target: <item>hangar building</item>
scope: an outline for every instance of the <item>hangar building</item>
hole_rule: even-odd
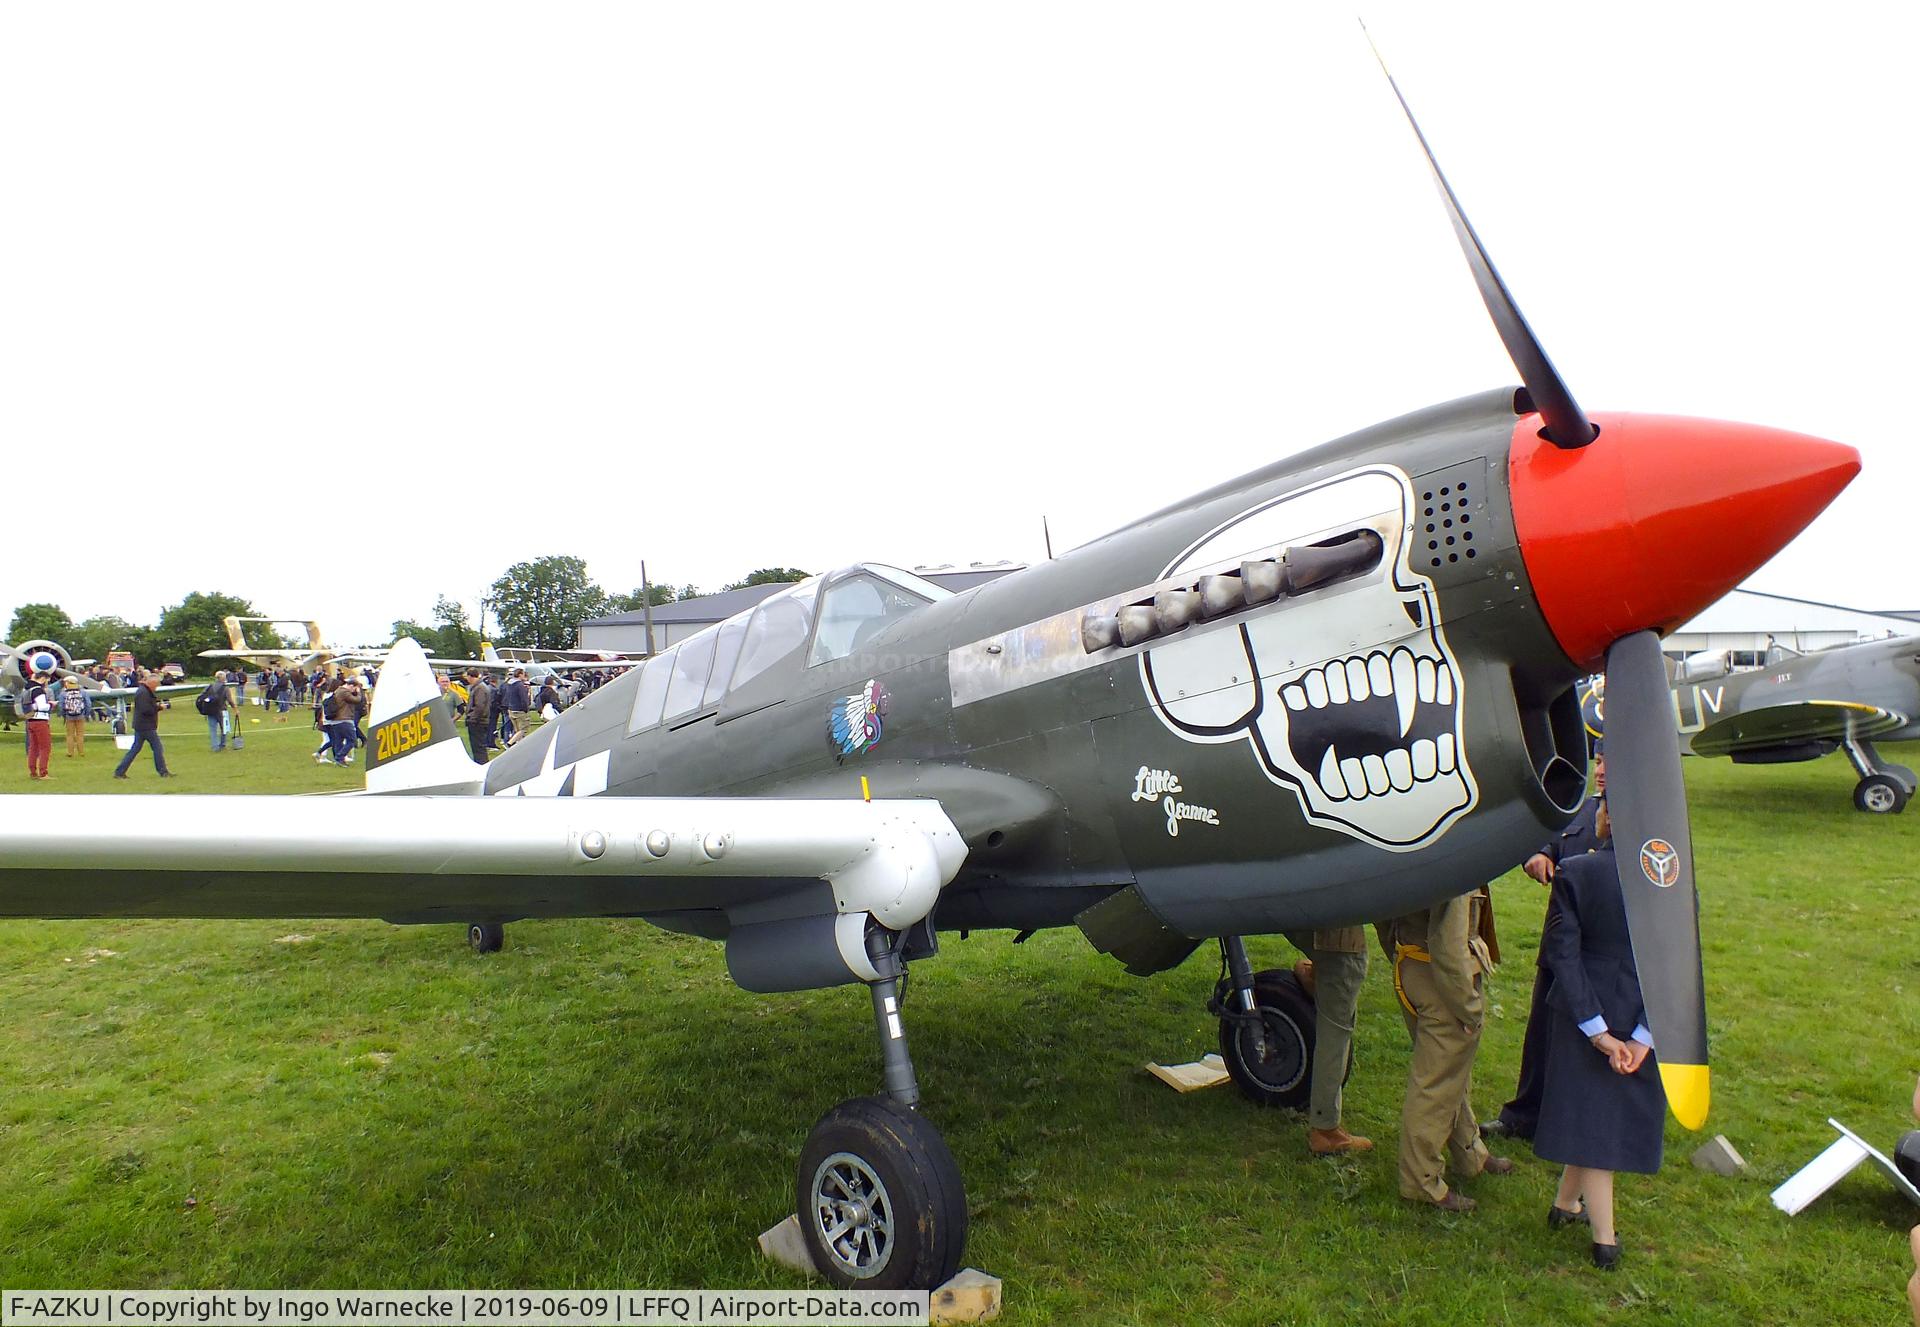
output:
[[[1680,628],[1662,644],[1665,652],[1674,659],[1701,652],[1728,651],[1734,668],[1761,664],[1771,642],[1803,653],[1883,636],[1920,634],[1920,620],[1904,612],[1871,612],[1825,603],[1737,588]]]

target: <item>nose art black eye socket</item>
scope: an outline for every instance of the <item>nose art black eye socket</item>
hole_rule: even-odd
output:
[[[1408,600],[1402,599],[1402,606],[1407,615],[1416,627],[1424,627],[1423,614],[1418,600]]]

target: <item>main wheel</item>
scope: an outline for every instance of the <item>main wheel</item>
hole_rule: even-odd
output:
[[[940,1133],[920,1115],[879,1096],[842,1101],[822,1116],[809,1135],[798,1163],[796,1212],[816,1267],[835,1287],[863,1289],[935,1289],[958,1272],[964,1252],[968,1220],[964,1189],[958,1168]]]
[[[1875,774],[1861,780],[1854,791],[1853,800],[1857,810],[1873,814],[1892,814],[1903,811],[1909,799],[1908,790],[1896,779],[1886,774]]]
[[[1309,1104],[1316,1024],[1314,1003],[1301,989],[1291,970],[1273,969],[1254,974],[1256,1008],[1264,1035],[1257,1050],[1252,1026],[1241,1019],[1221,1017],[1218,1041],[1227,1072],[1241,1092],[1256,1105],[1302,1110]]]
[[[496,923],[472,923],[468,930],[468,941],[473,951],[482,954],[498,952],[504,945],[504,925]]]

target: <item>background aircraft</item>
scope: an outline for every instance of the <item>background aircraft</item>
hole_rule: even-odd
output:
[[[1730,672],[1723,658],[1690,659],[1673,671],[1672,712],[1684,753],[1700,756],[1727,756],[1737,763],[1784,763],[1816,759],[1843,750],[1859,776],[1852,798],[1857,810],[1881,815],[1902,812],[1916,789],[1914,770],[1882,759],[1874,742],[1920,740],[1920,637],[1899,637],[1849,644],[1804,654],[1775,645],[1761,667]],[[1602,681],[1586,689],[1588,728],[1597,735],[1604,729],[1606,691]]]
[[[337,652],[326,644],[317,621],[304,619],[272,619],[229,615],[223,619],[231,648],[200,651],[199,658],[236,659],[267,666],[278,665],[309,670],[326,665],[336,657]],[[249,645],[244,636],[244,624],[289,625],[296,623],[304,627],[307,635],[306,647],[264,646]]]
[[[112,825],[91,825],[84,799],[42,796],[0,808],[0,913],[15,916],[373,916],[404,924],[546,916],[630,916],[725,941],[729,972],[750,991],[867,986],[886,1090],[836,1105],[812,1129],[797,1167],[796,1208],[815,1262],[837,1285],[935,1286],[961,1265],[968,1210],[957,1165],[920,1105],[899,1002],[908,965],[937,953],[937,929],[1074,927],[1142,976],[1174,966],[1206,939],[1219,942],[1225,973],[1212,998],[1230,1073],[1252,1100],[1283,1104],[1306,1093],[1312,1010],[1287,973],[1253,973],[1242,936],[1385,917],[1473,887],[1505,870],[1572,816],[1586,793],[1578,679],[1604,664],[1613,702],[1609,756],[1621,884],[1669,1105],[1689,1128],[1705,1120],[1710,1089],[1690,839],[1659,638],[1738,583],[1816,515],[1859,469],[1852,448],[1759,427],[1584,411],[1535,339],[1435,166],[1433,173],[1488,309],[1524,383],[1394,419],[1215,486],[1052,560],[956,595],[882,564],[857,564],[781,592],[610,683],[486,767],[469,760],[423,651],[404,640],[389,653],[373,703],[367,792],[402,795],[323,798],[120,797]],[[1592,593],[1593,567],[1609,568],[1607,595]]]
[[[74,659],[66,648],[50,640],[32,640],[16,645],[0,644],[0,704],[16,714],[26,686],[38,671],[50,672],[62,685],[78,685],[96,700],[123,700],[133,694],[134,688],[113,686],[89,677],[81,670],[94,660]],[[205,688],[202,682],[159,687],[157,693],[163,695],[197,693]]]

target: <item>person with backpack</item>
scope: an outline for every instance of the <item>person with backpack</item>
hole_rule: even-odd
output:
[[[45,671],[36,672],[21,701],[21,709],[26,721],[28,766],[30,779],[44,780],[49,778],[48,765],[51,752],[51,720],[55,700],[50,686],[51,674]]]
[[[91,699],[78,679],[67,679],[60,688],[59,705],[64,722],[66,737],[66,754],[67,758],[84,757],[85,726],[94,713]]]
[[[195,699],[196,710],[208,720],[209,730],[210,750],[217,753],[225,751],[227,738],[226,725],[226,715],[231,699],[227,685],[220,673],[216,672],[212,684]]]

